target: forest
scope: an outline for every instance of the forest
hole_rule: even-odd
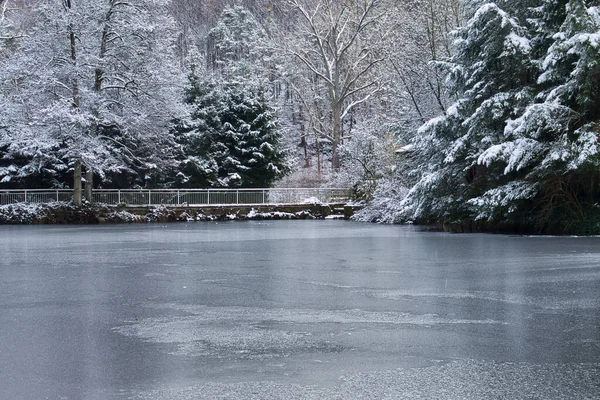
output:
[[[73,188],[77,202],[83,188],[150,188],[349,187],[364,207],[356,216],[358,220],[387,223],[439,224],[452,231],[505,231],[531,233],[600,234],[600,11],[597,1],[585,0],[402,0],[0,0],[0,188]]]

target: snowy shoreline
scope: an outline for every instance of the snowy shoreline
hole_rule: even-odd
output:
[[[292,206],[288,205],[275,205],[267,207],[244,207],[220,206],[207,208],[193,207],[170,207],[166,206],[128,207],[120,207],[101,204],[85,204],[80,208],[69,202],[54,202],[52,203],[18,203],[0,206],[0,225],[64,224],[112,224],[135,223],[174,222],[205,221],[262,220],[339,219],[348,219],[352,210],[347,207],[342,208],[345,214],[339,214],[340,208],[336,208],[326,205],[314,205],[308,204]]]

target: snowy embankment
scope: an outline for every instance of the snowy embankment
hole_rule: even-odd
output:
[[[41,224],[64,223],[92,223],[97,222],[97,218],[93,209],[85,206],[80,208],[76,207],[73,203],[63,202],[53,202],[51,203],[17,203],[0,206],[0,224]]]
[[[207,209],[158,206],[131,208],[113,207],[101,204],[85,204],[81,207],[76,207],[73,203],[65,202],[44,203],[46,204],[28,203],[18,203],[0,206],[0,224],[96,224],[129,223],[173,222],[182,221],[219,221],[242,220],[266,220],[323,219],[331,216],[331,209],[325,205],[312,206],[308,205],[301,210],[286,211],[274,206],[272,210],[265,211],[252,208],[245,209],[219,208]]]

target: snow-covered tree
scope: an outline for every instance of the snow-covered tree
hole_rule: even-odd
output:
[[[415,140],[418,162],[414,171],[422,176],[413,188],[402,205],[404,217],[427,221],[461,222],[478,221],[534,226],[541,230],[558,231],[596,229],[591,227],[600,192],[598,168],[600,161],[598,148],[600,93],[598,83],[600,76],[600,23],[598,7],[581,0],[562,1],[549,0],[534,8],[529,2],[506,2],[501,9],[498,3],[472,4],[473,15],[465,27],[458,30],[455,54],[447,65],[458,99],[443,115],[424,124]]]
[[[464,24],[464,5],[462,0],[425,0],[398,7],[392,17],[395,22],[394,33],[384,47],[388,55],[386,66],[388,75],[392,83],[387,89],[385,95],[385,106],[375,112],[374,115],[385,115],[384,123],[380,122],[376,125],[386,128],[377,137],[378,142],[384,142],[389,132],[394,132],[396,141],[393,147],[397,150],[393,172],[386,174],[378,180],[373,196],[373,200],[356,217],[361,220],[385,222],[394,222],[402,219],[400,203],[406,195],[408,189],[420,175],[420,170],[410,173],[413,160],[411,143],[419,126],[445,111],[452,99],[451,86],[445,76],[444,61],[453,55],[453,31]]]
[[[275,179],[280,178],[287,170],[284,151],[281,147],[281,136],[274,111],[270,108],[261,88],[244,82],[195,79],[188,95],[188,100],[195,109],[189,127],[180,132],[179,141],[183,144],[185,158],[181,163],[182,167],[179,180],[195,187],[269,187]]]
[[[232,75],[253,74],[262,60],[264,49],[261,45],[267,34],[249,10],[239,5],[235,5],[224,9],[216,26],[210,30],[208,37],[208,47],[207,60],[210,67],[220,70],[222,74],[226,76]]]
[[[35,8],[36,23],[34,28],[22,42],[19,51],[5,62],[2,73],[3,87],[15,104],[9,131],[0,144],[7,147],[7,157],[23,156],[29,159],[28,164],[2,170],[4,182],[45,168],[59,171],[74,170],[75,202],[80,202],[81,168],[86,167],[88,183],[95,173],[102,178],[109,171],[127,170],[135,166],[138,170],[149,174],[172,160],[173,141],[169,133],[169,122],[184,111],[180,101],[182,84],[172,51],[175,35],[172,21],[167,12],[168,0],[141,0],[134,3],[117,0],[98,1],[86,0],[41,0]]]
[[[12,30],[12,24],[9,18],[8,12],[9,8],[9,0],[2,0],[0,3],[0,41],[4,41],[9,40],[13,37]]]
[[[394,127],[387,123],[385,117],[362,120],[353,130],[352,139],[340,147],[340,151],[344,167],[336,174],[332,184],[337,187],[352,187],[357,199],[368,201],[372,200],[373,194],[379,184],[393,176],[396,168],[396,159],[395,152],[397,145],[397,138],[394,132]]]
[[[530,60],[531,46],[526,35],[527,31],[518,18],[493,3],[485,3],[477,9],[464,27],[456,30],[455,53],[445,66],[449,72],[458,99],[446,111],[444,115],[431,120],[421,127],[415,140],[417,159],[416,172],[422,176],[403,203],[408,218],[426,221],[445,221],[477,215],[478,207],[468,201],[484,193],[491,180],[497,179],[497,171],[485,167],[480,161],[480,157],[490,146],[504,142],[505,120],[516,117],[532,99],[532,64]]]
[[[267,187],[286,172],[285,152],[281,145],[281,135],[276,115],[265,94],[265,69],[253,64],[264,60],[265,53],[260,44],[266,34],[248,10],[238,5],[225,8],[216,27],[211,30],[209,36],[212,49],[209,56],[208,71],[202,69],[197,60],[192,65],[187,101],[194,109],[189,126],[181,132],[179,137],[186,153],[179,179],[198,186],[247,187]]]
[[[326,108],[318,106],[317,110],[312,110],[313,127],[317,129],[320,136],[327,139],[331,143],[332,161],[332,168],[336,170],[340,168],[340,159],[339,148],[343,141],[343,122],[355,108],[367,102],[382,88],[384,79],[373,71],[386,59],[377,46],[391,33],[386,18],[386,2],[379,0],[370,0],[358,2],[340,2],[332,0],[288,0],[291,9],[295,12],[299,22],[296,29],[288,33],[289,37],[278,36],[275,40],[283,47],[284,52],[294,58],[304,68],[305,82],[298,82],[296,86],[310,85],[311,81],[315,80],[313,87],[319,91],[310,96],[323,100]],[[308,106],[313,99],[303,99]]]
[[[547,1],[536,10],[543,19],[539,25],[546,28],[558,26],[558,30],[550,35],[545,31],[540,32],[552,38],[552,44],[540,60],[541,72],[538,79],[539,89],[535,100],[516,118],[509,120],[505,128],[505,141],[491,147],[479,157],[480,163],[490,166],[499,165],[504,168],[503,175],[514,177],[507,188],[495,188],[472,202],[483,208],[486,218],[502,205],[515,207],[515,198],[525,197],[535,201],[537,223],[543,228],[557,220],[566,230],[572,224],[589,224],[589,215],[599,198],[598,171],[600,156],[598,145],[600,130],[600,18],[598,6],[588,6],[584,0],[572,0],[558,9],[556,1]],[[558,25],[557,17],[562,17],[562,24]],[[543,35],[538,42],[543,43]]]
[[[221,116],[222,130],[216,138],[215,158],[221,166],[219,173],[220,181],[222,186],[268,187],[278,178],[282,177],[286,171],[285,152],[280,148],[281,135],[278,129],[278,123],[273,110],[268,104],[263,91],[260,87],[253,87],[243,83],[229,82],[224,89],[225,97],[224,109]]]
[[[444,70],[438,62],[446,60],[452,55],[453,31],[464,24],[463,2],[459,0],[426,0],[399,9],[395,17],[398,27],[394,32],[389,48],[389,63],[392,67],[390,72],[394,83],[391,91],[399,110],[398,119],[405,132],[410,130],[410,134],[400,138],[406,142],[407,136],[412,137],[416,128],[445,110],[449,104],[449,92]]]
[[[204,77],[209,74],[198,62],[198,58],[190,62],[189,84],[185,94],[185,102],[193,108],[189,121],[181,120],[177,127],[176,140],[182,147],[180,167],[174,180],[174,184],[179,187],[205,188],[218,186],[218,172],[219,168],[211,152],[212,138],[216,136],[221,128],[220,116],[223,106],[222,92],[215,79]]]
[[[28,24],[29,17],[30,13],[27,6],[27,2],[23,0],[0,0],[0,55],[2,54],[3,48],[10,48],[15,46],[18,39],[23,38],[23,30]]]

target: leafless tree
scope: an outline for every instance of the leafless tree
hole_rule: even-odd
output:
[[[445,111],[447,107],[447,92],[444,72],[439,67],[439,63],[451,56],[453,39],[451,32],[463,23],[463,8],[461,0],[423,0],[401,10],[397,17],[401,22],[402,29],[398,31],[391,46],[391,52],[389,60],[394,78],[398,82],[398,86],[403,94],[404,101],[410,104],[415,114],[413,124],[419,125]]]
[[[386,23],[386,3],[382,0],[287,0],[288,5],[298,18],[298,26],[292,37],[282,42],[285,52],[300,62],[306,74],[313,76],[321,83],[328,101],[329,121],[328,127],[322,120],[312,126],[321,128],[319,134],[330,141],[332,149],[332,169],[337,170],[340,166],[339,147],[343,140],[342,133],[343,121],[354,108],[369,101],[383,86],[383,76],[374,73],[377,66],[385,60],[385,56],[378,49],[378,44],[386,39],[389,32]]]
[[[28,19],[30,13],[31,1],[23,0],[0,0],[0,40],[5,41],[17,39],[23,37],[22,31],[28,23],[27,19]]]

